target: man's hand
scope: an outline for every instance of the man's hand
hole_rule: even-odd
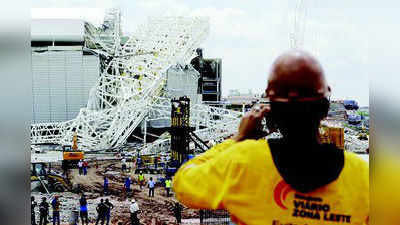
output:
[[[263,129],[261,124],[262,120],[271,110],[269,105],[259,105],[259,107],[255,107],[249,112],[245,114],[242,118],[239,126],[238,133],[231,138],[235,141],[242,141],[246,139],[257,139],[263,136],[265,136],[265,132],[261,130]]]

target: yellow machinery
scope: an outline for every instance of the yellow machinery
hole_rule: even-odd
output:
[[[75,161],[83,160],[84,158],[84,152],[80,151],[74,152],[76,151],[63,151],[63,160],[77,160]]]
[[[63,167],[66,166],[70,167],[68,168],[75,167],[76,167],[79,160],[83,160],[84,158],[84,152],[82,151],[75,151],[71,149],[71,146],[63,146],[63,162],[62,160]]]
[[[361,131],[358,136],[358,139],[363,140],[368,140],[368,135],[366,129],[363,127]]]
[[[334,144],[337,148],[342,149],[344,149],[344,128],[340,126],[336,125],[321,125],[320,130],[320,139],[321,143],[325,143]]]
[[[84,159],[84,152],[82,151],[78,151],[77,142],[77,135],[76,133],[73,137],[73,143],[72,147],[70,146],[63,146],[63,163],[62,161],[63,167],[67,166],[68,167],[75,167],[79,161]]]
[[[79,161],[84,159],[84,151],[78,151],[77,142],[77,135],[75,134],[73,138],[73,146],[63,146],[63,152],[49,152],[41,154],[35,154],[31,155],[31,190],[34,191],[38,190],[44,192],[61,192],[67,190],[71,190],[72,188],[67,176],[69,168],[75,167]],[[51,163],[54,163],[62,161],[62,168],[64,171],[64,175],[58,174],[46,168],[51,168]]]
[[[154,158],[156,156],[152,155],[141,155],[140,157],[141,161],[141,165],[150,166],[148,165],[153,165],[155,161]],[[135,156],[134,156],[131,158],[133,162],[136,162],[137,161],[137,157]]]
[[[50,193],[55,191],[58,192],[62,192],[66,190],[72,190],[72,185],[68,181],[66,177],[51,170],[51,163],[56,163],[60,161],[60,157],[55,157],[53,153],[51,156],[44,154],[36,154],[32,160],[31,165],[31,191],[38,191]]]
[[[142,171],[145,173],[156,174],[161,173],[162,167],[158,166],[157,167],[155,162],[157,161],[157,166],[158,165],[160,165],[160,161],[159,158],[161,158],[157,155],[141,155],[140,158],[141,159],[140,166],[138,164],[135,171],[135,173],[140,173],[138,172]],[[132,157],[132,160],[137,162],[137,157]]]
[[[143,155],[141,156],[142,162],[144,165],[153,165],[154,163],[154,155]]]

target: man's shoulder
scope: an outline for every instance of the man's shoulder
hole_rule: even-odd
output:
[[[235,143],[232,147],[232,152],[231,152],[234,157],[234,158],[239,160],[242,159],[246,161],[246,162],[249,160],[254,159],[265,156],[268,149],[268,145],[267,141],[263,139],[257,140],[249,139],[251,140],[246,140],[239,142]]]
[[[356,154],[351,152],[345,152],[345,164],[341,176],[346,179],[350,179],[354,182],[358,181],[361,184],[363,184],[363,187],[368,188],[369,184],[369,163]],[[355,177],[354,174],[358,174]]]
[[[359,169],[368,170],[369,170],[369,163],[364,159],[360,156],[355,153],[351,152],[345,151],[344,155],[345,157],[345,162],[347,165],[348,166],[353,168],[354,167],[358,167]]]

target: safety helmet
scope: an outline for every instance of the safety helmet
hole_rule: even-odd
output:
[[[329,98],[331,92],[324,75],[322,68],[316,59],[307,53],[295,50],[284,54],[275,61],[269,76],[267,88],[265,93],[270,102],[301,102],[316,101],[325,98]]]

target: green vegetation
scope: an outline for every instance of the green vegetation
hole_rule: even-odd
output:
[[[368,117],[369,117],[369,112],[363,111],[358,110],[356,113],[361,116]]]

